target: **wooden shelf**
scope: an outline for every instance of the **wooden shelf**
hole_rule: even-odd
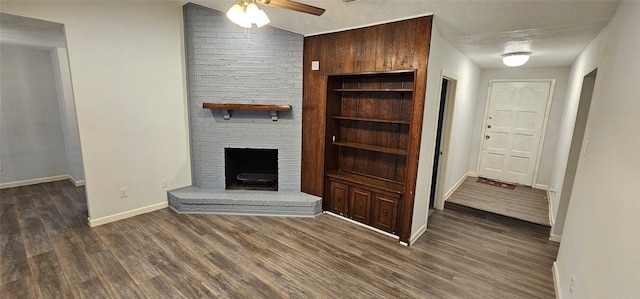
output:
[[[224,120],[229,120],[231,116],[229,111],[233,110],[256,111],[271,111],[272,121],[277,121],[278,117],[276,112],[283,111],[291,111],[292,108],[291,105],[282,105],[260,104],[248,104],[226,103],[203,103],[203,109],[222,110]]]
[[[333,89],[333,91],[340,92],[413,92],[413,89],[401,88],[380,89],[370,89],[350,88],[340,88],[336,89]]]
[[[396,75],[411,74],[415,73],[416,70],[412,69],[408,69],[404,70],[400,70],[378,71],[365,72],[343,73],[330,73],[326,75],[332,76],[336,76],[347,77],[351,76],[356,77],[360,77],[373,76],[378,77],[382,75]]]
[[[361,149],[371,151],[386,153],[400,155],[407,155],[408,151],[404,149],[393,148],[366,144],[350,142],[338,141],[334,141],[333,144],[335,145],[353,148]]]
[[[404,184],[400,182],[396,182],[388,180],[388,179],[372,177],[373,176],[359,174],[354,172],[338,170],[333,170],[325,172],[327,177],[333,178],[351,182],[378,189],[389,192],[400,194],[404,193]]]
[[[259,104],[247,104],[225,103],[203,103],[203,109],[217,109],[236,110],[240,110],[263,111],[288,111],[292,110],[291,105],[281,105]]]
[[[401,124],[407,124],[407,125],[411,123],[410,121],[398,120],[381,119],[371,118],[356,117],[340,116],[333,116],[332,119],[348,120],[357,121],[373,122],[380,123]]]

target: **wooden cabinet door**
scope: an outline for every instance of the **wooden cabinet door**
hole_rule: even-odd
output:
[[[398,201],[399,198],[376,193],[374,196],[374,214],[373,225],[375,227],[391,233],[395,233],[396,228],[396,224]]]
[[[350,187],[349,199],[350,199],[349,217],[357,221],[367,224],[371,224],[371,201],[372,193],[369,191],[354,187]]]
[[[348,186],[344,184],[334,181],[330,181],[330,189],[329,210],[334,213],[344,216],[348,215],[347,214],[348,192]]]

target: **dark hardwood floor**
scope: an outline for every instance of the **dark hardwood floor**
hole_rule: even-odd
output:
[[[544,225],[550,227],[549,212],[549,205],[546,192],[542,190],[534,189],[530,187],[517,185],[513,190],[481,183],[477,182],[477,177],[468,177],[447,200],[447,202],[461,205],[473,208],[535,223]]]
[[[479,217],[462,209],[437,211],[430,217],[428,231],[411,247],[403,247],[395,240],[332,216],[322,215],[314,219],[215,215],[178,215],[166,209],[93,228],[88,228],[84,191],[65,181],[0,190],[0,298],[308,298],[555,298],[551,268],[558,249],[557,243],[547,241],[549,228],[504,217]]]

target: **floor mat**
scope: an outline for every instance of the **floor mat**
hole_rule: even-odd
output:
[[[510,189],[512,190],[515,189],[516,185],[502,182],[497,181],[490,179],[479,177],[478,176],[477,182],[486,184],[499,187]]]

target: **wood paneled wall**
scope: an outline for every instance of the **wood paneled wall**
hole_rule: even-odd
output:
[[[319,196],[324,196],[324,158],[327,74],[334,74],[399,70],[417,70],[416,87],[410,136],[410,145],[407,163],[407,177],[404,201],[399,211],[402,223],[401,240],[405,241],[409,238],[415,188],[426,84],[427,67],[432,20],[431,16],[417,18],[345,31],[308,37],[304,39],[303,86],[302,154],[301,188],[303,192]],[[319,61],[320,69],[315,71],[311,70],[312,61]]]

